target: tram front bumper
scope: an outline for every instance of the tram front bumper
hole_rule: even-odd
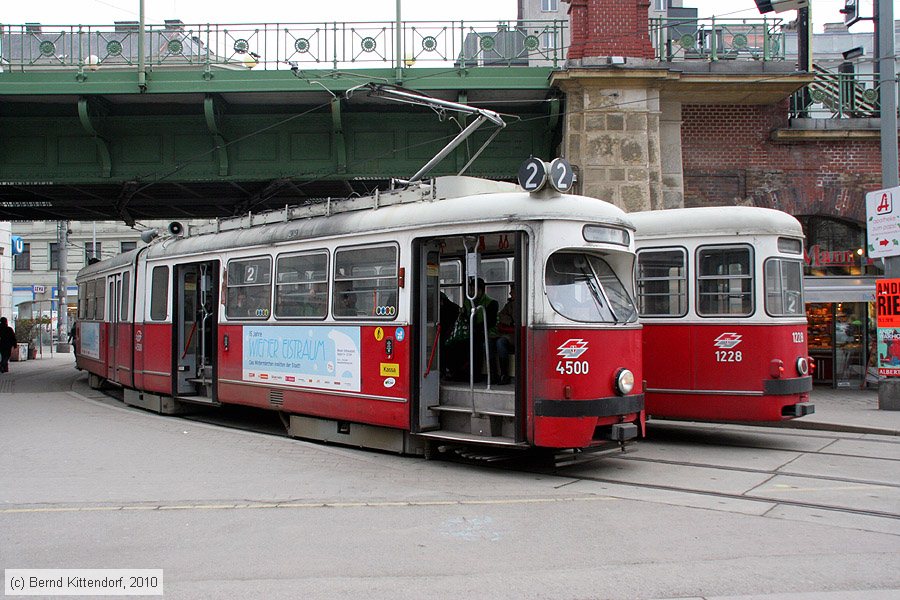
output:
[[[609,439],[619,442],[624,442],[628,440],[636,438],[638,434],[638,429],[636,425],[632,423],[618,423],[612,425],[609,437]]]
[[[796,404],[783,407],[782,412],[782,416],[793,417],[800,417],[815,413],[815,405],[810,402],[802,402]]]

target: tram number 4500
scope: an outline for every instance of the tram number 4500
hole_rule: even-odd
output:
[[[716,351],[715,353],[717,362],[742,362],[742,352],[740,351],[726,350],[728,351]]]
[[[587,374],[589,371],[589,361],[558,361],[556,368],[557,372],[564,375],[576,375]]]

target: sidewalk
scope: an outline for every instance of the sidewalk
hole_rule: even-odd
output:
[[[877,390],[839,389],[816,386],[810,394],[810,400],[815,406],[815,413],[804,417],[772,424],[777,427],[834,431],[852,433],[900,436],[900,411],[878,410]],[[62,385],[71,390],[71,382],[87,376],[74,370],[74,354],[50,354],[49,348],[45,346],[43,356],[33,360],[10,363],[10,373],[0,375],[0,393],[51,391],[55,386]]]

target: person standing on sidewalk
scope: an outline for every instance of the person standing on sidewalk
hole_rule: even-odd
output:
[[[8,372],[8,365],[12,349],[16,346],[17,342],[14,330],[9,326],[6,317],[0,317],[0,372]]]

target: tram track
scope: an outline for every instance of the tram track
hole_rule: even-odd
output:
[[[900,514],[884,511],[837,506],[828,504],[774,498],[763,496],[714,491],[697,488],[640,482],[632,482],[609,478],[580,475],[575,476],[569,475],[574,480],[625,486],[635,488],[690,494],[714,498],[754,502],[774,505],[773,509],[779,505],[841,513],[890,519],[900,521]],[[554,470],[553,474],[563,477],[563,473]]]
[[[849,477],[840,477],[779,470],[794,460],[786,461],[781,467],[770,469],[718,464],[701,461],[673,460],[640,456],[635,454],[609,455],[563,467],[547,467],[545,463],[538,465],[514,456],[508,461],[486,462],[459,457],[450,453],[445,455],[449,459],[477,465],[481,468],[489,468],[535,474],[551,475],[569,480],[566,486],[579,482],[590,482],[645,490],[666,492],[726,500],[743,501],[772,506],[763,515],[780,506],[900,521],[900,513],[866,508],[857,508],[827,503],[775,497],[750,491],[740,493],[707,489],[686,485],[675,485],[571,472],[577,469],[583,470],[593,464],[603,465],[619,461],[713,470],[724,473],[744,473],[768,476],[752,488],[756,489],[779,476],[847,485],[849,490],[860,486],[867,486],[872,490],[882,489],[899,490],[900,484]],[[288,437],[285,431],[272,426],[255,426],[233,415],[214,414],[203,411],[194,414],[177,416],[184,420],[277,437]],[[895,459],[822,452],[818,450],[800,450],[770,445],[726,443],[717,444],[713,441],[692,439],[690,443],[708,447],[723,446],[753,450],[778,451],[802,456],[815,454],[899,462]],[[122,400],[113,389],[103,391],[111,400]],[[740,431],[741,435],[752,435],[752,432]],[[816,435],[825,439],[829,436]],[[643,444],[653,444],[646,440]]]

